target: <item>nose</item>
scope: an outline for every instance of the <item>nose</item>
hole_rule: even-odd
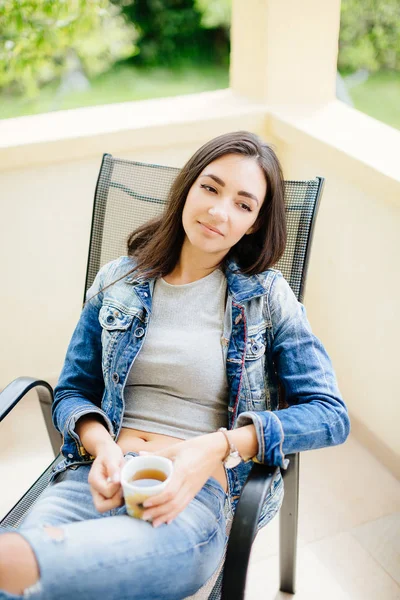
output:
[[[223,206],[220,205],[218,206],[209,207],[208,214],[222,222],[226,222],[228,218],[227,212],[226,211]]]

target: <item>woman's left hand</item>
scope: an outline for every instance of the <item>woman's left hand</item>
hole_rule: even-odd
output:
[[[201,489],[209,477],[213,475],[227,453],[227,443],[222,433],[216,432],[174,444],[165,449],[152,452],[140,452],[139,455],[154,455],[161,456],[171,459],[174,463],[174,469],[169,484],[161,493],[146,500],[143,505],[147,509],[142,518],[147,519],[152,518],[154,527],[170,522],[175,519],[178,514],[182,512]]]

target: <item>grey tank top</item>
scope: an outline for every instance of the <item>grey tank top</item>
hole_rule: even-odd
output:
[[[186,439],[215,431],[222,426],[227,426],[228,389],[222,343],[222,338],[226,296],[226,278],[220,269],[216,269],[209,275],[192,283],[181,285],[170,285],[161,278],[156,280],[153,293],[152,312],[144,343],[129,372],[124,392],[125,408],[122,426],[143,431],[164,434],[182,439]]]

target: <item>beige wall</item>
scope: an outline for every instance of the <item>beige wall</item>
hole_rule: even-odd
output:
[[[232,43],[230,81],[232,89],[248,97],[265,101],[272,105],[285,105],[296,104],[318,106],[333,99],[335,95],[336,72],[340,18],[340,0],[330,0],[326,2],[319,0],[232,0],[232,18],[231,39]]]
[[[398,342],[400,338],[400,322],[398,314],[400,287],[398,273],[400,217],[400,183],[391,195],[386,187],[378,195],[370,190],[367,181],[354,181],[351,164],[343,170],[341,158],[335,151],[324,151],[304,134],[299,153],[298,147],[277,143],[286,174],[293,178],[302,177],[312,168],[314,173],[327,177],[315,232],[305,299],[305,305],[314,330],[323,341],[331,357],[338,376],[340,387],[353,418],[354,431],[362,436],[363,441],[371,443],[382,460],[399,472],[397,460],[400,453],[399,420],[399,393],[397,384]],[[361,424],[369,430],[362,432]]]

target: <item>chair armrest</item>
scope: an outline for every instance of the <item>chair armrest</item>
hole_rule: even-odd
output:
[[[19,377],[10,383],[0,394],[0,423],[20,400],[34,387],[38,387],[37,393],[40,401],[45,397],[49,398],[51,404],[53,400],[53,389],[46,381],[29,377]]]
[[[248,565],[252,546],[257,530],[257,526],[263,503],[279,467],[260,464],[255,463],[242,490],[234,517],[227,547],[223,578],[221,600],[243,600],[244,596]]]

